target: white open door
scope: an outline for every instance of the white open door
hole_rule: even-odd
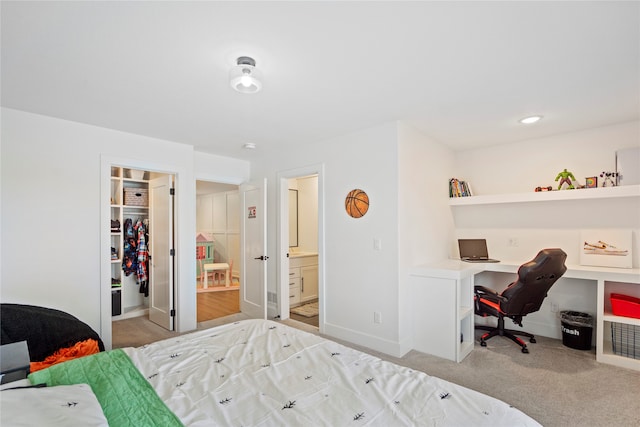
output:
[[[253,318],[267,318],[267,289],[266,285],[267,269],[266,210],[267,206],[266,195],[267,180],[257,184],[244,184],[240,186],[241,208],[241,237],[241,250],[243,266],[243,273],[241,274],[240,305],[241,312]]]
[[[149,293],[149,320],[169,330],[174,330],[174,319],[173,315],[174,304],[173,215],[172,175],[167,175],[150,181],[149,186],[150,214],[149,232],[150,236],[149,247],[150,260],[149,265],[150,280]]]

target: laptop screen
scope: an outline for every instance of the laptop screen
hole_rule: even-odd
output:
[[[458,243],[460,255],[460,259],[469,259],[488,258],[488,251],[486,241],[486,239],[458,239]]]

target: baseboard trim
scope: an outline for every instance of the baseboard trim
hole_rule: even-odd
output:
[[[409,351],[403,351],[403,349],[411,348],[409,342],[400,343],[384,339],[368,334],[363,333],[336,325],[328,323],[324,324],[323,334],[334,338],[342,340],[374,350],[381,352],[394,357],[401,357]]]

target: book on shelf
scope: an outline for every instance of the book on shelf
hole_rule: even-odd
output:
[[[456,178],[452,178],[449,182],[449,193],[450,197],[467,197],[473,195],[470,185],[467,181],[460,180]]]

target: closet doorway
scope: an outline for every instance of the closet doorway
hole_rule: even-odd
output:
[[[196,180],[196,282],[197,308],[197,323],[240,312],[240,210],[239,187],[236,185]]]
[[[174,255],[174,211],[173,200],[175,179],[174,175],[112,165],[110,180],[110,225],[111,307],[112,321],[116,321],[139,316],[148,316],[150,320],[168,330],[174,330],[174,302],[175,298]]]

